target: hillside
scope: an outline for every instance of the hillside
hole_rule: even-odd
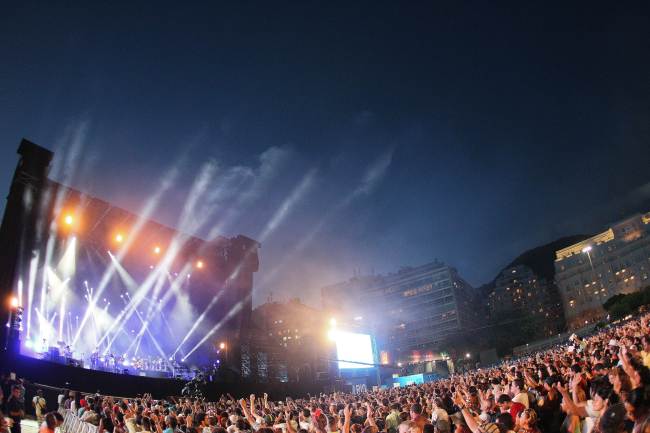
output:
[[[549,243],[529,250],[523,253],[512,261],[505,269],[514,266],[523,264],[529,267],[540,277],[546,278],[547,280],[552,281],[555,273],[554,264],[555,256],[555,252],[566,247],[584,240],[592,236],[590,235],[575,235],[561,238]]]
[[[531,268],[536,275],[549,281],[553,281],[555,272],[554,268],[555,252],[568,246],[589,238],[592,235],[574,235],[561,238],[544,245],[528,250],[521,254],[505,267],[498,272],[494,279],[478,288],[481,293],[490,293],[494,288],[495,281],[497,277],[503,270],[513,266],[522,264]]]

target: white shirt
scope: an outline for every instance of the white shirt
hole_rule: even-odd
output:
[[[529,401],[528,394],[525,392],[519,392],[511,401],[520,403],[526,407],[524,408],[529,408]]]
[[[432,422],[436,422],[437,420],[444,421],[449,421],[449,416],[447,412],[443,409],[441,408],[437,408],[432,412],[432,416],[431,418]]]
[[[595,427],[595,423],[599,416],[599,412],[593,409],[593,400],[588,400],[584,407],[587,414],[582,424],[581,433],[590,433],[593,429]]]

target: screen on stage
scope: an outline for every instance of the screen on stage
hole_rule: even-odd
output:
[[[335,340],[336,341],[337,355],[339,369],[350,369],[371,368],[374,363],[374,359],[371,336],[367,334],[363,334],[340,331],[336,331]]]

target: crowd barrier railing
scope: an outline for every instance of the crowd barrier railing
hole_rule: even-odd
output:
[[[88,422],[82,421],[72,410],[68,409],[60,409],[59,411],[64,418],[64,422],[60,427],[61,433],[97,433],[98,427]]]

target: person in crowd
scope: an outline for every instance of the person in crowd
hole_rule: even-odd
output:
[[[21,433],[21,421],[23,418],[25,413],[24,408],[24,404],[21,398],[21,387],[17,384],[13,384],[11,390],[11,394],[7,400],[6,405],[6,409],[8,416],[12,421],[11,426],[11,433]]]
[[[533,409],[527,408],[520,412],[518,416],[517,421],[515,428],[515,433],[541,433],[537,426],[538,417],[536,413]]]
[[[449,415],[444,408],[444,403],[440,397],[435,397],[431,402],[432,410],[431,419],[432,425],[434,425],[437,432],[442,433],[450,433],[451,429]]]
[[[67,390],[63,389],[62,388],[60,392],[57,396],[57,407],[60,409],[64,408],[64,404],[66,397],[68,393]]]
[[[410,416],[411,420],[415,422],[420,430],[424,430],[424,425],[428,423],[427,418],[423,416],[423,409],[421,404],[417,403],[413,403],[410,408]]]
[[[47,404],[44,398],[42,389],[38,389],[35,395],[32,400],[32,405],[35,411],[36,418],[39,423],[43,422]]]
[[[388,433],[397,433],[397,430],[400,423],[400,417],[401,407],[398,402],[395,402],[390,405],[390,413],[386,416],[385,421],[386,428]]]
[[[40,426],[39,433],[55,433],[55,430],[59,425],[57,418],[54,412],[50,412],[44,415],[44,420]]]
[[[529,401],[528,394],[524,386],[524,383],[522,379],[516,379],[512,381],[511,388],[511,394],[515,397],[511,398],[513,403],[519,403],[526,409],[528,409],[530,405]]]

